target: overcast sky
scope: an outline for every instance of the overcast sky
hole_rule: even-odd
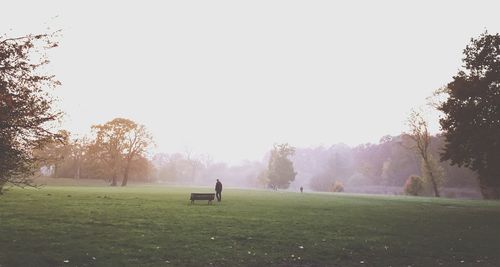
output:
[[[217,160],[236,162],[243,159],[259,160],[273,143],[285,142],[301,147],[332,144],[342,142],[351,145],[377,141],[385,134],[397,135],[406,129],[405,120],[410,110],[423,105],[434,90],[448,83],[461,65],[462,51],[471,38],[485,31],[500,32],[500,1],[236,1],[78,1],[10,1],[2,4],[3,13],[0,17],[0,33],[11,35],[46,32],[46,28],[61,29],[60,47],[51,53],[51,70],[64,84],[55,92],[59,99],[58,106],[67,113],[62,126],[75,133],[83,134],[88,132],[92,124],[103,123],[116,117],[125,117],[145,125],[152,133],[157,144],[155,151],[182,152],[187,148],[195,153],[209,153]],[[432,117],[431,125],[434,132],[438,130],[437,117]]]

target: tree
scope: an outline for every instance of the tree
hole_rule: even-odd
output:
[[[3,187],[7,184],[23,187],[33,185],[29,177],[35,170],[36,159],[32,153],[33,149],[41,148],[46,142],[59,138],[58,134],[51,131],[51,123],[62,117],[62,113],[52,109],[53,99],[45,89],[56,87],[59,83],[53,75],[42,73],[42,67],[50,63],[46,54],[46,50],[57,46],[57,42],[53,41],[56,33],[50,34],[27,35],[15,38],[9,38],[0,35],[0,162],[0,195]]]
[[[186,163],[188,164],[189,168],[189,175],[188,179],[192,181],[194,181],[195,180],[199,169],[203,168],[203,164],[197,159],[193,157],[193,152],[190,148],[186,147],[185,148],[185,153]]]
[[[81,171],[82,167],[85,157],[86,150],[87,150],[89,145],[88,140],[85,136],[81,138],[77,138],[72,141],[71,146],[71,156],[73,160],[74,164],[74,173],[73,177],[76,179],[80,179],[81,177]]]
[[[266,188],[270,183],[269,178],[268,180],[268,175],[267,170],[262,170],[258,175],[256,178],[256,183],[257,187],[261,187]]]
[[[331,187],[331,192],[344,192],[344,185],[343,183],[339,181],[335,181]]]
[[[421,171],[425,179],[430,182],[433,192],[436,197],[440,197],[439,187],[442,182],[443,178],[443,170],[433,157],[430,151],[431,141],[431,137],[428,130],[427,122],[420,113],[416,111],[412,111],[408,119],[408,124],[410,128],[408,136],[414,141],[414,145],[410,148],[414,149],[421,159]]]
[[[274,145],[273,149],[271,153],[268,165],[268,179],[271,187],[283,188],[284,189],[288,188],[291,182],[294,181],[297,174],[294,170],[293,163],[288,157],[293,156],[295,152],[295,148],[286,143],[284,144]]]
[[[124,146],[125,150],[125,160],[124,177],[122,181],[122,186],[126,186],[128,181],[130,169],[132,165],[132,162],[136,159],[143,158],[144,155],[148,147],[153,143],[151,134],[147,131],[144,125],[139,125],[134,122],[130,121],[125,121],[130,128],[125,134]]]
[[[340,183],[348,180],[349,177],[354,174],[352,150],[347,145],[343,144],[338,144],[332,146],[326,151],[325,160],[322,164],[322,168],[316,174],[311,177],[310,185],[313,190],[320,191],[331,191],[336,181]]]
[[[409,176],[405,183],[404,188],[404,190],[405,194],[414,196],[418,196],[423,191],[424,187],[424,182],[422,178],[418,176],[414,175],[410,175],[412,176]]]
[[[58,178],[60,173],[60,165],[64,164],[65,160],[71,156],[71,152],[70,133],[65,130],[61,130],[57,132],[59,138],[47,140],[43,148],[34,150],[34,154],[38,161],[39,165],[48,166],[52,168],[52,178]]]
[[[499,33],[492,35],[485,32],[477,38],[472,38],[470,44],[464,49],[463,68],[444,89],[449,97],[437,108],[444,113],[444,117],[439,120],[446,141],[444,151],[441,155],[441,160],[451,160],[451,164],[470,168],[477,173],[482,194],[485,199],[500,199],[500,37]]]
[[[152,138],[144,126],[127,119],[121,118],[117,118],[102,125],[95,125],[91,127],[96,133],[96,138],[90,150],[93,154],[102,160],[108,168],[109,175],[111,176],[111,185],[116,187],[117,183],[118,175],[123,172],[122,186],[127,186],[130,168],[133,160],[143,156],[147,149],[152,143]]]

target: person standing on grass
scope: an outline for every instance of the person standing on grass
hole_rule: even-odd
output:
[[[303,193],[303,187],[301,186],[300,188],[300,192]]]
[[[215,186],[216,196],[219,203],[221,200],[222,184],[219,180],[218,178]]]

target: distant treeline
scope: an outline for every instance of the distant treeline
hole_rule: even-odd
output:
[[[298,148],[294,157],[294,166],[298,173],[296,183],[308,184],[311,189],[318,191],[330,191],[335,181],[339,181],[352,188],[359,186],[375,186],[402,187],[411,175],[423,176],[422,170],[421,159],[411,147],[412,143],[406,134],[398,136],[384,136],[378,144],[364,144],[352,148],[344,144],[337,144],[327,148],[323,147],[309,148]],[[441,187],[464,188],[477,188],[476,174],[469,169],[453,166],[448,162],[439,162],[443,172]],[[444,144],[444,138],[438,135],[431,137],[430,153],[438,160]]]
[[[335,182],[340,182],[348,188],[372,186],[381,186],[402,188],[410,175],[422,175],[421,160],[411,147],[412,142],[406,135],[382,137],[378,144],[365,144],[353,147],[341,143],[329,147],[297,148],[292,159],[297,176],[291,184],[291,189],[297,189],[302,186],[313,191],[331,191]],[[140,182],[160,182],[178,184],[211,185],[216,178],[221,178],[227,186],[265,188],[269,185],[264,173],[268,167],[269,153],[265,154],[261,161],[248,161],[232,166],[223,162],[215,162],[206,154],[198,155],[187,153],[158,153],[149,158],[143,155],[137,156],[131,161],[129,168],[129,180]],[[41,169],[43,175],[55,177],[73,177],[78,179],[97,178],[112,181],[109,166],[95,151],[95,142],[73,140],[66,143],[47,147],[44,154],[50,154],[52,161],[46,163]],[[443,172],[442,188],[477,188],[476,174],[469,169],[450,165],[449,162],[439,162]],[[444,138],[438,135],[431,137],[430,152],[437,160],[444,145]],[[118,162],[117,180],[123,178],[125,165]]]

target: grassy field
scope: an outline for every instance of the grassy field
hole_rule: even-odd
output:
[[[263,266],[500,266],[500,202],[419,198],[297,193],[228,189],[223,192],[223,203],[208,206],[204,201],[189,206],[189,192],[208,192],[209,188],[143,187],[116,188],[104,187],[59,187],[49,186],[39,190],[12,190],[0,197],[0,266]]]

